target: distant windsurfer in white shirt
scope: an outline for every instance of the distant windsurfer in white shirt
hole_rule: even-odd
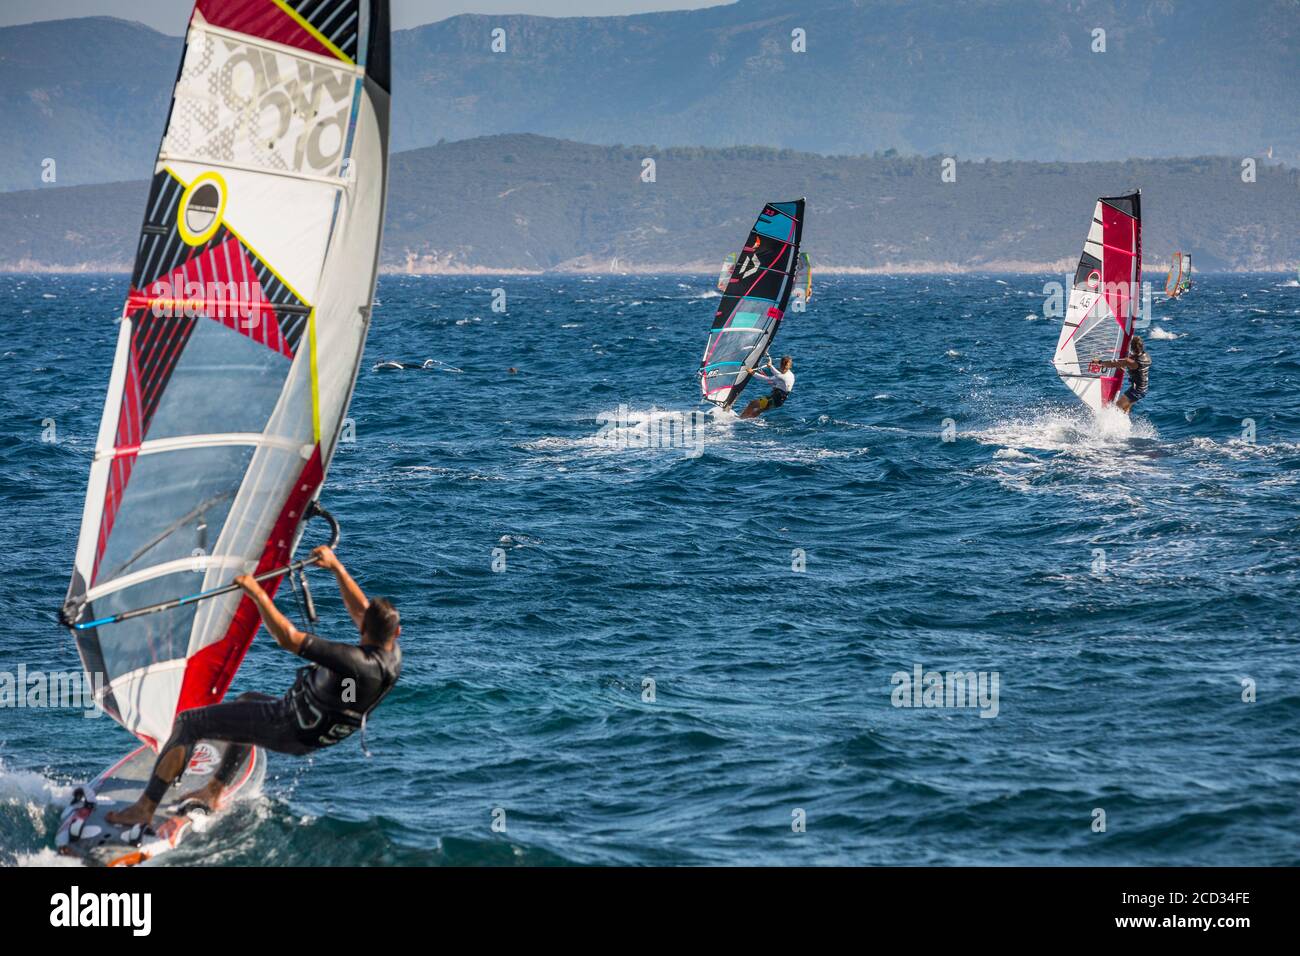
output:
[[[1140,335],[1134,335],[1130,341],[1129,352],[1126,357],[1118,360],[1097,361],[1101,369],[1116,368],[1127,370],[1128,386],[1127,390],[1116,398],[1114,405],[1126,414],[1130,414],[1131,407],[1147,395],[1151,360]]]
[[[792,368],[792,358],[787,355],[782,357],[779,370],[774,367],[769,356],[765,366],[755,369],[754,376],[772,385],[773,389],[770,394],[751,401],[740,416],[745,419],[757,417],[767,410],[780,407],[786,400],[793,389],[795,378]],[[760,368],[770,369],[772,374],[766,374]]]

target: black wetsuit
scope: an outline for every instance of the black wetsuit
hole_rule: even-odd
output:
[[[1135,403],[1147,395],[1151,361],[1150,354],[1143,352],[1138,355],[1132,355],[1128,356],[1138,364],[1136,368],[1128,370],[1128,388],[1125,394],[1131,403]]]
[[[281,698],[253,692],[244,694],[232,702],[191,709],[177,716],[171,737],[160,751],[160,761],[174,746],[184,747],[186,768],[197,743],[202,740],[228,741],[237,745],[228,748],[214,776],[227,785],[253,745],[277,752],[302,755],[345,739],[364,725],[366,717],[393,687],[401,672],[401,652],[395,643],[390,651],[375,646],[332,642],[308,633],[298,655],[312,663],[300,669],[293,687]],[[158,776],[157,765],[144,794],[158,804],[171,784]]]

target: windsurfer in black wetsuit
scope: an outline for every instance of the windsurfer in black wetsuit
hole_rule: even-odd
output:
[[[1145,348],[1144,342],[1138,334],[1131,338],[1128,356],[1118,360],[1097,362],[1101,369],[1120,368],[1126,370],[1128,378],[1128,389],[1114,400],[1117,407],[1126,414],[1130,413],[1131,407],[1147,395],[1151,359]]]
[[[297,630],[250,574],[235,580],[257,605],[269,632],[281,647],[313,663],[300,669],[293,687],[281,698],[246,692],[234,701],[185,711],[176,717],[171,737],[162,748],[147,788],[134,805],[105,815],[109,823],[120,825],[149,824],[168,787],[184,773],[199,740],[232,741],[210,783],[186,797],[213,809],[252,746],[301,756],[345,739],[360,727],[364,731],[366,718],[396,683],[401,670],[400,618],[395,607],[385,598],[368,599],[328,546],[312,551],[317,564],[335,573],[346,608],[360,632],[360,644],[334,642]]]

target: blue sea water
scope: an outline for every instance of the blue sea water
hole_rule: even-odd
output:
[[[698,406],[694,373],[717,299],[702,277],[385,277],[354,405],[355,441],[340,447],[323,500],[345,525],[340,553],[367,589],[392,596],[404,613],[405,676],[370,724],[368,759],[354,740],[307,760],[273,755],[265,792],[165,859],[174,864],[1300,864],[1299,660],[1300,287],[1286,276],[1203,275],[1188,297],[1153,303],[1151,393],[1128,421],[1091,418],[1049,367],[1059,323],[1042,316],[1044,276],[822,277],[807,313],[789,315],[774,352],[793,354],[798,382],[789,403],[758,423],[709,419],[687,444],[652,440]],[[77,668],[72,642],[52,618],[65,592],[125,276],[2,276],[0,302],[7,328],[0,362],[0,671]],[[132,747],[125,730],[70,710],[0,710],[0,863],[50,863],[60,799]],[[893,675],[917,669],[997,674],[996,717],[974,708],[895,707]],[[234,688],[280,692],[296,663],[260,632]],[[322,634],[350,638],[336,595],[318,578]],[[461,370],[373,371],[375,362],[429,358]],[[491,311],[495,287],[506,289],[508,312]]]

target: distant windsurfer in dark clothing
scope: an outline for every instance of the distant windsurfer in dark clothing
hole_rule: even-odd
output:
[[[400,618],[395,607],[385,598],[368,599],[329,547],[321,547],[312,552],[318,566],[334,572],[348,613],[360,631],[359,645],[331,641],[295,629],[251,574],[235,580],[258,608],[269,632],[280,646],[312,663],[300,669],[294,685],[281,699],[258,693],[245,693],[234,701],[183,711],[175,720],[171,737],[161,749],[149,783],[135,805],[105,815],[109,823],[119,825],[149,824],[167,789],[186,771],[196,744],[202,740],[231,742],[210,783],[184,798],[214,809],[252,747],[301,756],[348,738],[359,727],[364,732],[366,717],[395,685],[401,670]]]
[[[1128,378],[1128,389],[1115,399],[1115,405],[1126,414],[1130,413],[1131,407],[1147,395],[1151,359],[1140,336],[1135,335],[1131,338],[1128,356],[1118,360],[1097,362],[1101,369],[1118,368],[1126,370]]]
[[[774,367],[769,356],[764,368],[772,370],[771,376],[756,368],[753,376],[773,385],[773,389],[770,394],[751,401],[741,414],[741,418],[753,418],[772,408],[778,408],[782,406],[793,389],[795,377],[792,371],[792,357],[787,355],[782,357],[779,370]]]

